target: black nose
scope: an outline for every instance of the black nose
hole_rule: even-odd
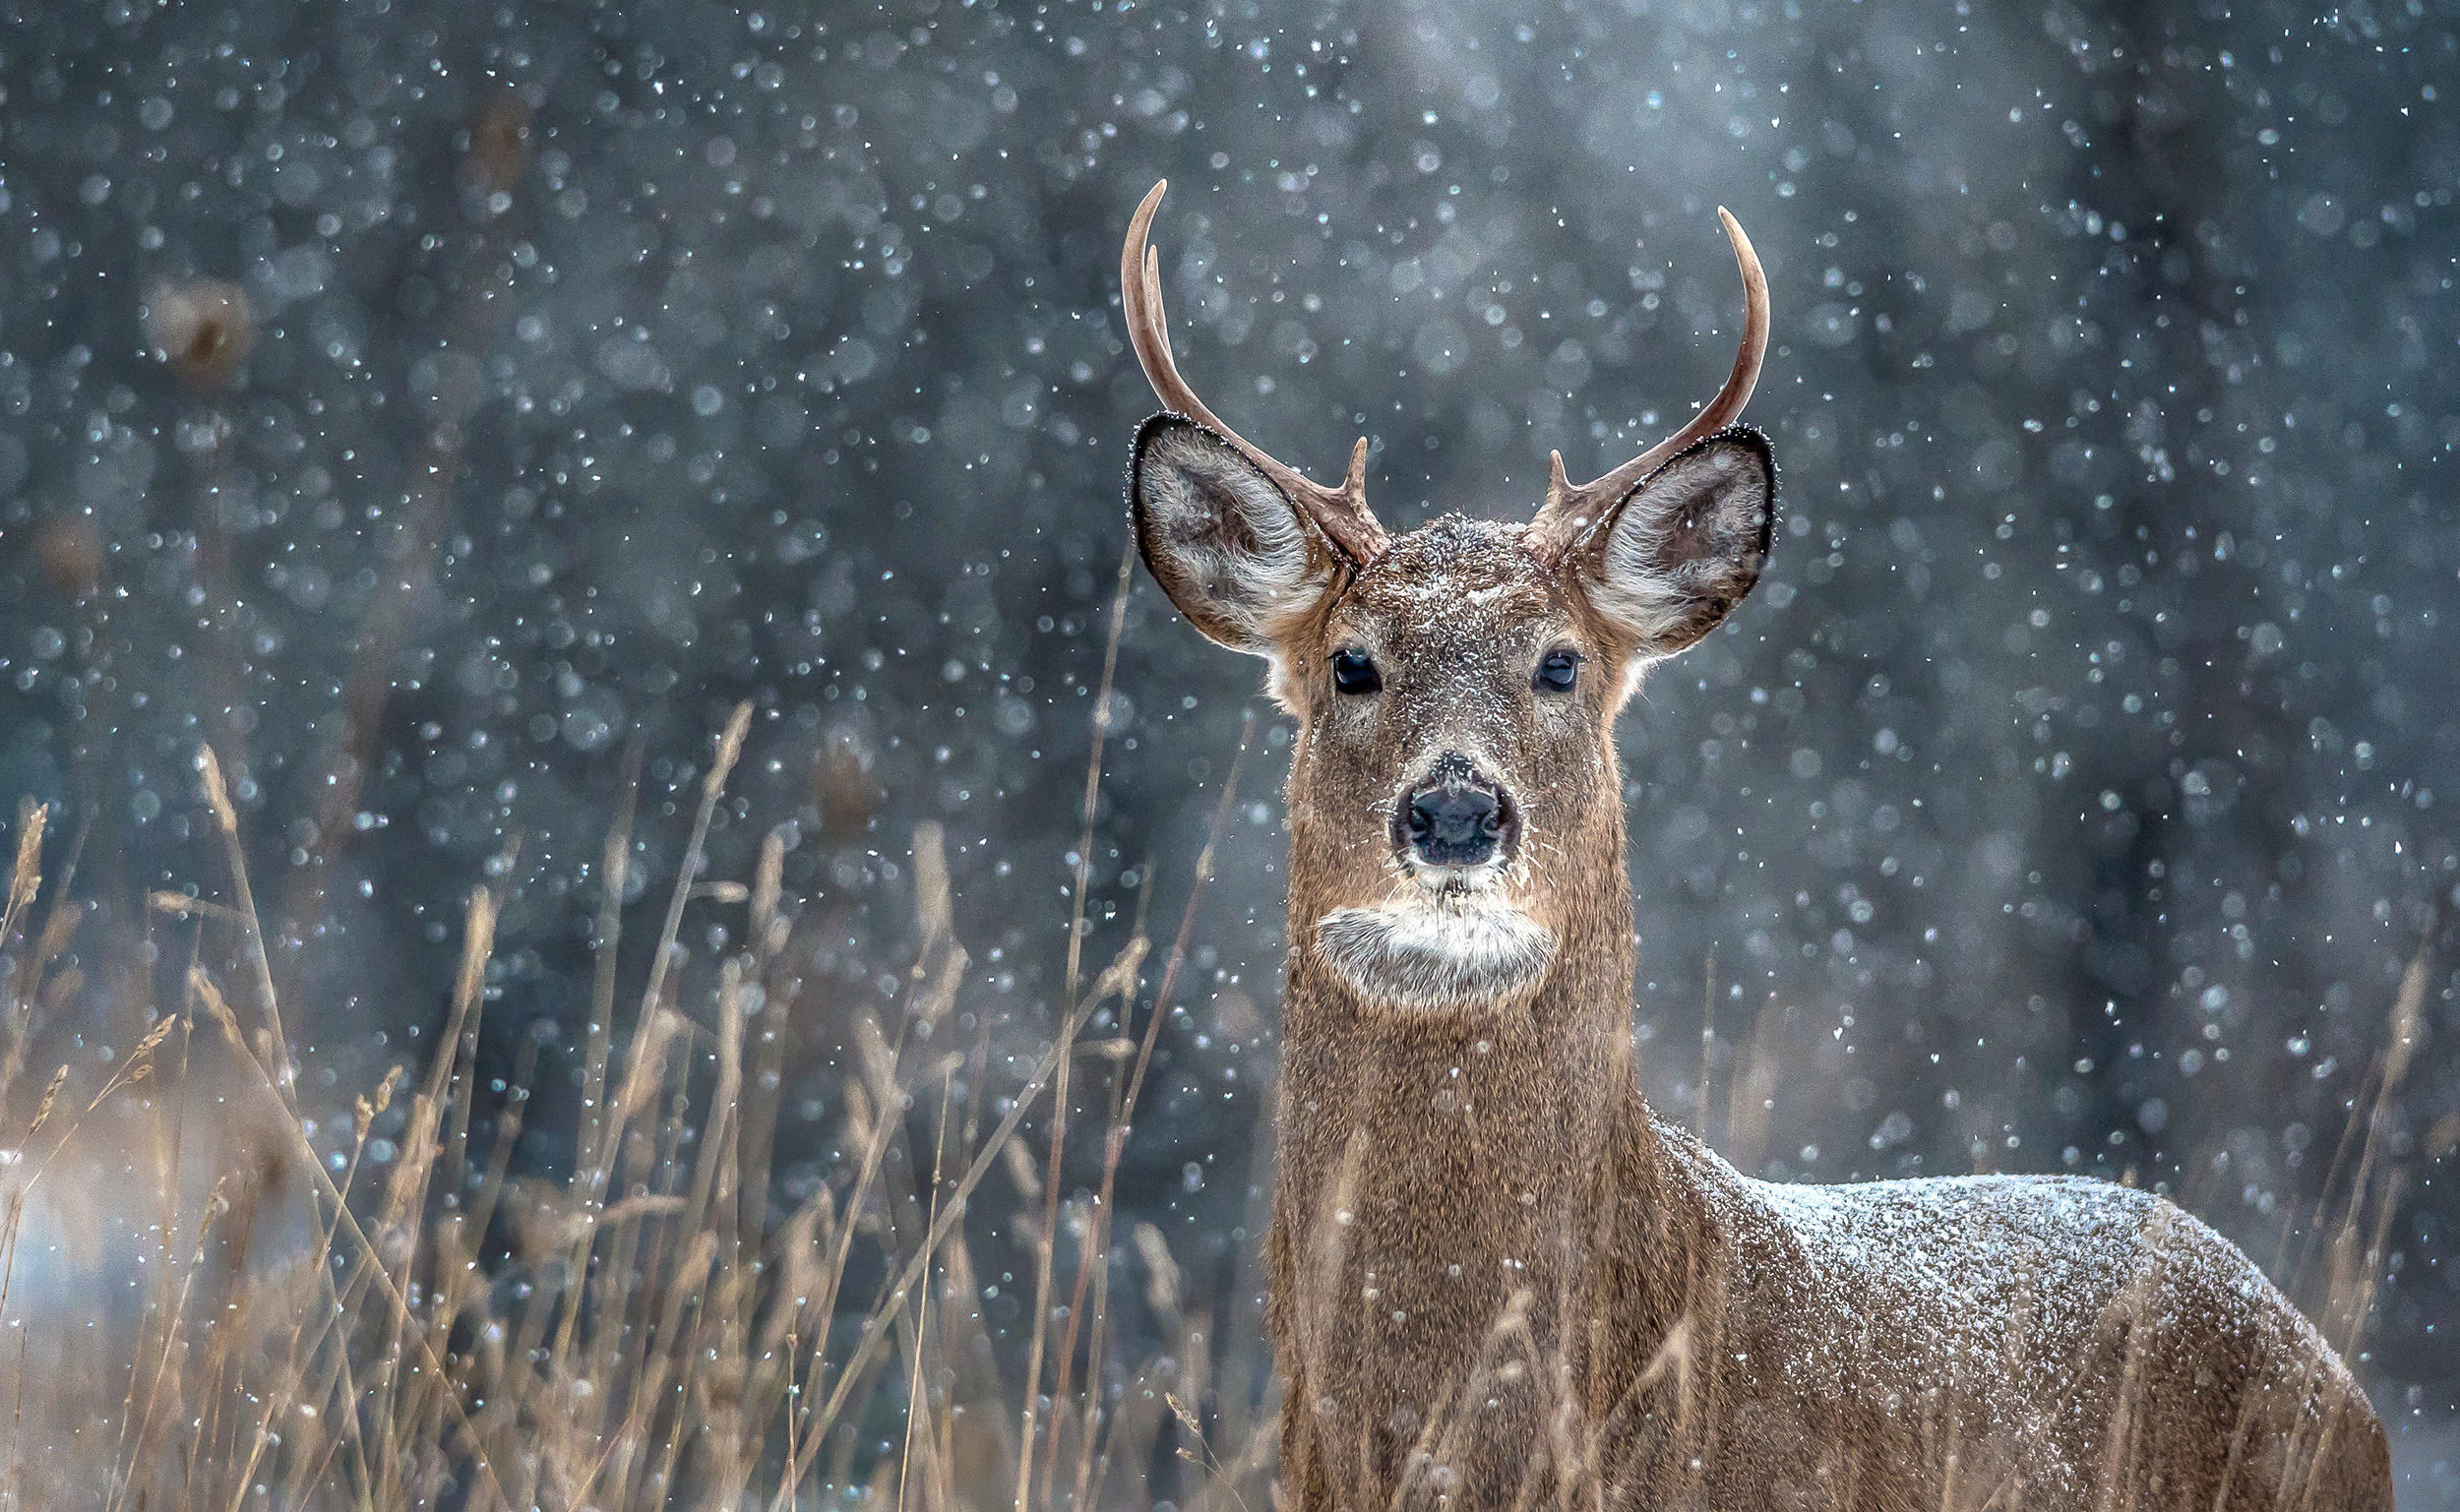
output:
[[[1495,856],[1511,821],[1510,806],[1499,787],[1479,776],[1466,757],[1447,753],[1403,805],[1407,846],[1422,863],[1443,866],[1476,866]]]

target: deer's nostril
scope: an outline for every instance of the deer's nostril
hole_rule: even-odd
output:
[[[1421,861],[1436,865],[1476,865],[1493,857],[1507,821],[1507,808],[1498,790],[1463,774],[1447,772],[1410,797],[1406,817],[1409,844]]]

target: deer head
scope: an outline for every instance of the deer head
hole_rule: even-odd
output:
[[[1146,239],[1167,183],[1155,185],[1132,219],[1122,261],[1123,308],[1134,350],[1166,408],[1140,428],[1133,457],[1131,504],[1141,556],[1177,608],[1209,639],[1267,660],[1271,694],[1300,726],[1288,790],[1293,945],[1368,1006],[1416,1013],[1527,1000],[1560,954],[1596,943],[1628,963],[1629,907],[1614,721],[1647,667],[1708,635],[1754,584],[1770,540],[1775,471],[1765,437],[1733,424],[1754,386],[1769,333],[1765,280],[1745,232],[1721,210],[1748,295],[1741,349],[1724,389],[1678,433],[1586,485],[1570,485],[1556,454],[1545,503],[1525,525],[1445,516],[1394,540],[1366,506],[1364,437],[1339,487],[1316,484],[1232,432],[1180,377],[1168,343],[1157,259]]]

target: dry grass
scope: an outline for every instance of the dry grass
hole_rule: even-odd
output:
[[[619,1028],[616,957],[634,807],[627,793],[607,841],[575,1168],[560,1181],[513,1172],[524,1094],[482,1102],[475,1062],[498,900],[483,886],[468,896],[456,992],[431,1063],[390,1073],[337,1128],[304,1103],[232,807],[210,748],[198,766],[228,862],[219,903],[157,892],[151,912],[184,947],[183,998],[91,1089],[64,1064],[49,1080],[0,1175],[0,1497],[15,1506],[155,1508],[785,1508],[832,1493],[922,1510],[1150,1502],[1268,1506],[1266,1434],[1231,1390],[1235,1451],[1218,1453],[1195,1409],[1214,1385],[1207,1330],[1158,1231],[1139,1223],[1113,1266],[1112,1186],[1213,857],[1208,839],[1172,947],[1148,985],[1144,933],[1089,980],[1073,931],[1062,1033],[988,1119],[988,1029],[955,1050],[950,1028],[966,972],[937,825],[914,834],[918,957],[892,1015],[801,998],[781,837],[772,832],[748,882],[706,879],[704,842],[750,725],[745,704],[719,737],[647,977]],[[44,1009],[71,990],[52,972],[82,919],[64,877],[43,885],[45,811],[26,809],[0,928],[0,1108],[14,1107]],[[841,1159],[808,1198],[771,1219],[772,1163],[787,1029],[830,1013],[857,1057],[842,1093]],[[1036,1305],[1023,1372],[988,1333],[972,1239],[997,1226],[1033,1256]],[[1162,1348],[1129,1382],[1105,1379],[1114,1273],[1138,1276]],[[745,945],[699,981],[676,942],[692,902],[746,910]],[[1104,1097],[1109,1114],[1094,1196],[1069,1196],[1064,1110]],[[1080,1033],[1105,1007],[1141,1035],[1086,1041]],[[995,1165],[1014,1213],[973,1211]],[[1097,728],[1084,804],[1091,824],[1105,733]],[[1017,1134],[1034,1111],[1054,1108],[1035,1152]],[[1212,833],[1227,821],[1235,765]],[[222,981],[204,962],[242,962]]]

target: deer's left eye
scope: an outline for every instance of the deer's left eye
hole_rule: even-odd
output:
[[[1575,686],[1580,662],[1579,654],[1569,649],[1558,649],[1548,653],[1542,660],[1533,680],[1536,687],[1542,691],[1560,693],[1568,692]]]

